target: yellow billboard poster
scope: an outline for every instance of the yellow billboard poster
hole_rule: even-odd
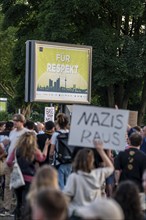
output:
[[[92,51],[92,47],[88,46],[73,45],[57,43],[53,43],[35,42],[35,47],[34,45],[35,50],[34,55],[35,53],[34,72],[35,72],[34,77],[35,86],[34,87],[34,100],[37,101],[62,102],[63,103],[90,103],[90,99],[91,93],[90,95],[91,85],[91,69]]]
[[[0,111],[6,111],[7,109],[7,98],[0,98]]]

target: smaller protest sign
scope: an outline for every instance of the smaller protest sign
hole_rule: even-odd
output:
[[[69,145],[79,146],[86,147],[94,147],[93,142],[94,139],[100,139],[104,142],[104,146],[106,150],[107,149],[124,150],[126,145],[126,131],[128,122],[129,112],[130,111],[124,110],[105,108],[101,108],[93,106],[74,105],[73,108],[71,124],[70,130],[69,141]]]
[[[139,111],[129,111],[129,120],[128,124],[132,127],[137,126],[138,112]]]
[[[54,107],[45,107],[45,113],[44,122],[51,121],[49,120],[54,121],[54,117],[55,111]]]

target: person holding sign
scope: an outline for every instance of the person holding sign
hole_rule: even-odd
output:
[[[101,197],[102,191],[101,193],[101,188],[104,183],[106,178],[112,174],[114,170],[113,164],[112,163],[106,154],[103,149],[103,142],[100,140],[94,140],[94,145],[97,151],[101,157],[105,165],[105,167],[95,169],[94,166],[94,155],[92,150],[86,148],[79,151],[76,156],[74,160],[73,167],[73,171],[74,171],[68,178],[67,183],[64,189],[64,193],[70,201],[69,207],[70,215],[79,207],[82,206],[87,205],[97,197]]]

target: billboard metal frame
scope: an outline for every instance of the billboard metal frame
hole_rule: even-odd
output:
[[[30,40],[26,42],[26,62],[25,83],[25,101],[28,102],[41,102],[62,103],[66,103],[71,104],[75,103],[86,104],[90,104],[91,98],[91,85],[92,65],[92,47],[83,45],[68,44],[52,42],[37,41],[33,40]],[[87,95],[85,95],[85,100],[77,100],[77,98],[72,97],[72,100],[68,99],[70,98],[63,99],[60,97],[56,99],[49,99],[49,97],[50,91],[45,91],[46,98],[41,98],[37,96],[37,92],[39,93],[37,90],[37,62],[37,47],[39,46],[45,48],[49,47],[53,49],[68,50],[75,50],[78,52],[79,49],[82,53],[82,51],[88,54],[88,60],[87,58],[88,66],[88,70],[86,70],[88,75],[87,78],[88,78],[87,83]],[[51,93],[57,94],[57,92],[55,91]]]

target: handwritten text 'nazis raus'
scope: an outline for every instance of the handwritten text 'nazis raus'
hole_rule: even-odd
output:
[[[121,114],[117,114],[115,115],[108,112],[94,113],[96,112],[92,113],[83,112],[77,123],[78,126],[83,125],[85,129],[82,131],[81,140],[82,144],[85,141],[91,143],[95,139],[101,139],[105,142],[103,143],[110,143],[114,145],[119,146],[120,142],[119,132],[123,127],[123,123],[122,118],[123,120],[123,115]],[[89,128],[91,127],[94,127],[94,133],[93,131],[91,132]],[[106,130],[106,134],[104,128],[109,128],[107,129]],[[104,131],[103,133],[102,131],[102,127]],[[87,125],[87,130],[86,128]]]

